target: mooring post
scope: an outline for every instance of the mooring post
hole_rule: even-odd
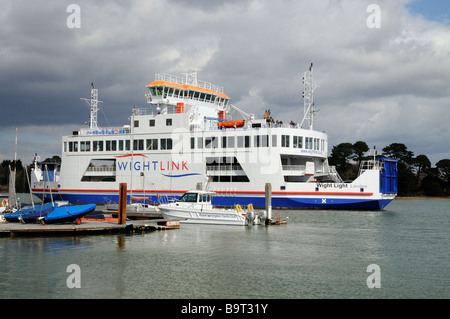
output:
[[[127,183],[120,183],[119,194],[119,204],[118,219],[118,223],[122,225],[126,224],[126,218],[127,190]]]
[[[266,224],[270,223],[270,222],[272,218],[272,190],[271,183],[266,183],[265,186],[265,208],[267,212],[267,215]]]

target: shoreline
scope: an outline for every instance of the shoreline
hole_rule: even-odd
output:
[[[440,197],[422,196],[398,196],[393,200],[426,200],[430,199],[443,200],[450,200],[450,197]]]

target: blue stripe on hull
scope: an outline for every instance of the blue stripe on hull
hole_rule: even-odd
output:
[[[299,209],[328,209],[351,210],[377,210],[382,209],[392,201],[392,199],[383,200],[357,199],[331,199],[327,198],[324,203],[321,198],[282,198],[272,197],[272,207]],[[265,197],[214,197],[213,204],[223,206],[231,206],[236,204],[247,205],[251,203],[256,207],[265,207]]]
[[[377,210],[382,209],[392,201],[392,199],[377,200],[375,199],[352,199],[344,198],[334,199],[328,198],[324,199],[320,198],[277,197],[272,197],[272,207],[277,208],[306,209],[328,209],[351,210]],[[57,194],[53,200],[64,200],[73,203],[95,203],[99,204],[111,202],[118,203],[118,195],[79,194]],[[212,203],[219,206],[233,206],[237,204],[244,205],[252,204],[256,207],[265,207],[265,200],[264,196],[260,197],[251,196],[247,197],[219,196],[215,196]],[[157,203],[158,199],[156,195],[145,195],[151,197],[153,203]],[[169,198],[177,198],[180,196],[170,195]],[[46,200],[50,200],[50,196],[46,193]],[[129,195],[127,199],[129,200]]]

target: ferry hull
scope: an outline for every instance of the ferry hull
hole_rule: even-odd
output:
[[[377,199],[371,198],[358,198],[346,197],[343,195],[339,198],[329,198],[321,197],[280,196],[272,195],[272,207],[275,209],[320,209],[353,210],[380,210],[387,206],[394,198],[395,196]],[[72,203],[91,203],[104,204],[112,202],[117,203],[119,198],[117,194],[100,193],[96,194],[92,193],[71,193],[69,192],[61,193],[52,194],[54,199],[68,201]],[[214,197],[213,201],[213,205],[226,207],[230,207],[239,204],[243,206],[251,204],[255,207],[261,208],[265,207],[265,199],[264,194],[260,195],[241,195],[239,196],[227,195]],[[170,193],[159,196],[157,195],[147,195],[151,200],[152,203],[165,202],[172,199],[177,199],[184,193]],[[50,196],[47,192],[44,200],[50,200]]]

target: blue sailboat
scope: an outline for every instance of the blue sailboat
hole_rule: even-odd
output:
[[[49,224],[70,222],[77,221],[79,224],[80,219],[86,215],[94,211],[96,207],[96,204],[86,204],[82,205],[65,205],[57,207],[52,210],[47,214],[41,217],[36,218],[38,223],[45,224]]]
[[[54,209],[58,206],[58,204],[48,203],[40,205],[36,205],[33,207],[23,209],[16,211],[12,213],[5,213],[4,218],[9,222],[28,222],[35,221],[39,217],[44,216]]]

